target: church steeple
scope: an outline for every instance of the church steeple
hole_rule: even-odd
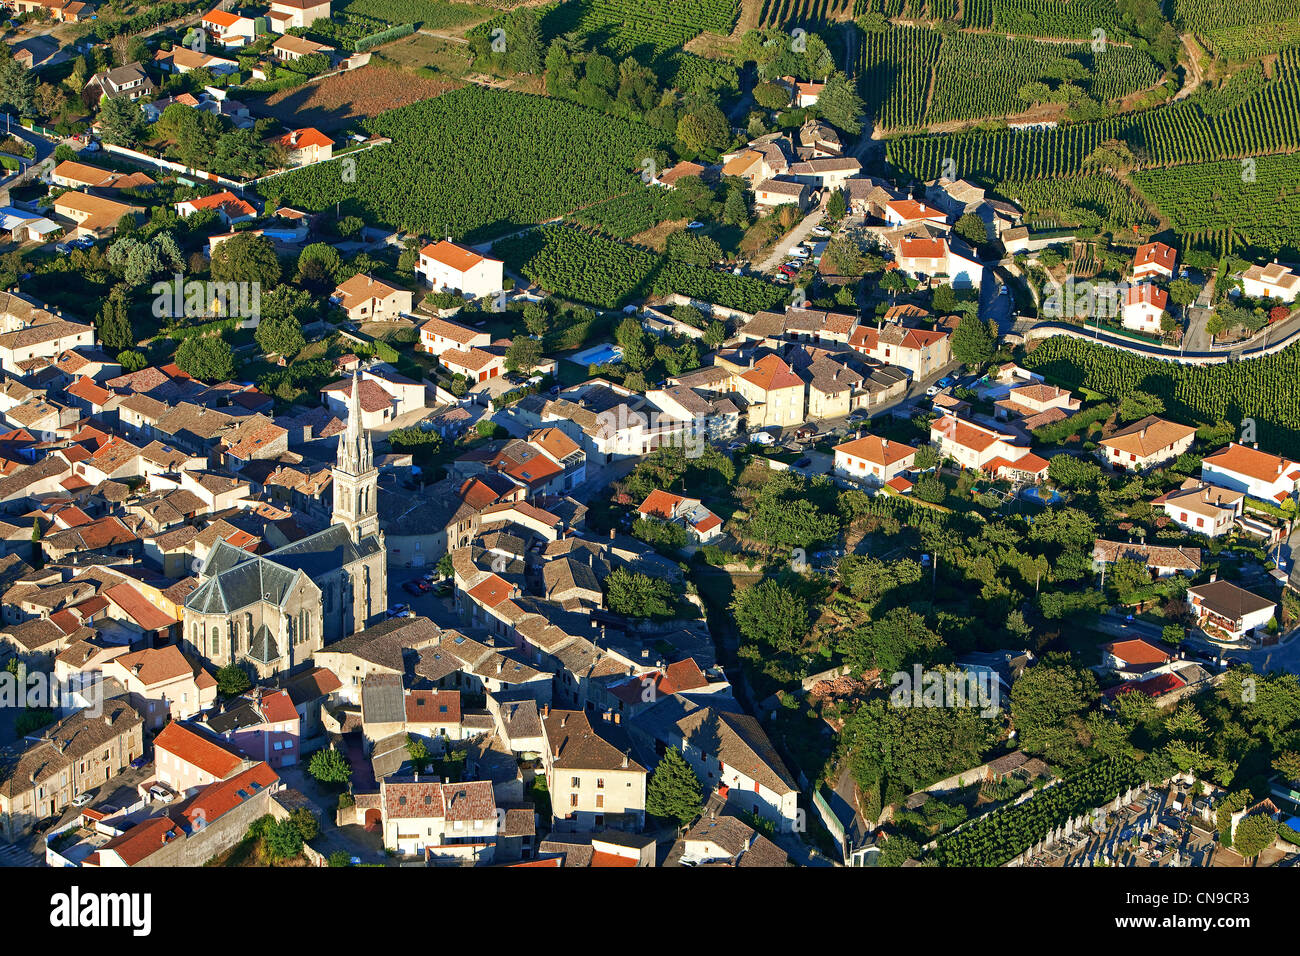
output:
[[[336,466],[332,469],[333,489],[333,522],[348,526],[355,541],[359,541],[366,536],[378,534],[377,497],[378,473],[373,463],[373,447],[368,430],[362,426],[361,383],[359,373],[354,373],[347,405],[347,419],[345,431],[339,438]]]

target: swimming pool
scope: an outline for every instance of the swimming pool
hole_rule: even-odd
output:
[[[621,347],[612,343],[602,343],[568,357],[570,361],[583,366],[596,365],[621,362],[623,357]]]
[[[1064,496],[1052,489],[1043,489],[1039,487],[1028,487],[1021,493],[1026,499],[1048,505],[1054,504],[1064,500]]]

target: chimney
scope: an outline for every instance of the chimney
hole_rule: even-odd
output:
[[[113,718],[112,714],[107,712],[102,715],[102,718],[105,726],[111,727],[113,723]]]
[[[540,709],[540,714],[543,719],[549,717],[550,708],[549,704],[543,704]]]
[[[1211,573],[1209,581],[1211,583],[1217,582],[1217,571]]]
[[[567,714],[561,715],[560,728],[564,728],[567,722]]]
[[[622,767],[626,769],[628,767],[629,763],[628,755],[625,753],[622,760]]]
[[[616,539],[616,528],[611,528],[609,534],[610,541]]]
[[[417,770],[414,774],[414,781],[415,783],[419,783],[419,773]]]
[[[613,722],[616,724],[621,724],[621,713],[615,712],[613,715]],[[626,762],[624,765],[626,766]]]

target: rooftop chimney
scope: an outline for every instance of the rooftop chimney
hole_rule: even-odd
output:
[[[616,528],[611,528],[609,534],[610,541],[616,539]]]
[[[627,753],[625,753],[622,760],[622,767],[627,768],[629,764],[629,761]]]

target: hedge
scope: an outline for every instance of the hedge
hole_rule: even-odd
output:
[[[414,33],[414,24],[407,23],[357,39],[351,43],[353,52],[360,53],[382,44]]]

